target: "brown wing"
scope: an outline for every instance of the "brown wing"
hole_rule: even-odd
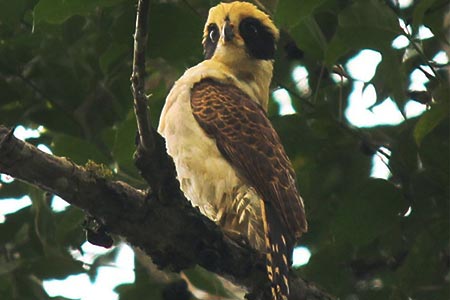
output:
[[[295,241],[307,230],[307,225],[303,202],[297,190],[296,185],[295,173],[277,134],[263,110],[258,104],[251,100],[249,96],[233,85],[220,83],[210,79],[205,79],[193,86],[191,97],[191,104],[194,116],[198,123],[207,134],[216,140],[217,148],[231,164],[240,171],[241,176],[255,189],[269,206],[274,208],[284,228],[284,232]]]

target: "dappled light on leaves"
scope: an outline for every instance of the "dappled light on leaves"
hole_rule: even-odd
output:
[[[361,51],[355,56],[351,59],[350,59],[346,65],[347,70],[353,79],[368,82],[372,79],[375,73],[376,68],[382,59],[382,57],[380,53],[376,51],[366,49]]]
[[[370,177],[377,178],[385,179],[389,179],[390,176],[392,176],[391,172],[389,168],[389,159],[388,159],[391,154],[390,150],[384,147],[380,147],[382,148],[378,149],[372,160],[372,168],[371,172]]]
[[[282,115],[287,115],[295,113],[295,111],[291,103],[291,98],[288,92],[284,89],[279,89],[273,92],[273,94],[274,100],[278,103],[279,107],[279,115],[284,116]]]
[[[295,267],[300,267],[307,264],[308,263],[311,256],[311,253],[308,248],[304,247],[298,247],[294,249],[293,256],[293,262],[292,266]]]

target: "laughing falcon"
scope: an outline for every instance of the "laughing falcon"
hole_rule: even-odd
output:
[[[272,76],[274,54],[279,32],[269,17],[252,4],[245,2],[221,3],[210,9],[203,35],[204,61],[186,71],[171,89],[162,112],[158,130],[166,139],[167,151],[174,161],[181,189],[194,206],[198,206],[201,212],[221,226],[226,233],[244,237],[252,247],[266,255],[267,261],[267,272],[274,300],[287,299],[289,294],[288,274],[293,247],[307,227],[303,202],[296,188],[296,176],[278,136],[266,115],[269,96],[269,87]]]

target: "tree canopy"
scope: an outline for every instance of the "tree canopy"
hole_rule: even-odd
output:
[[[449,66],[432,60],[440,52],[450,55],[449,31],[450,21],[448,0],[412,1],[411,5],[402,8],[397,1],[365,0],[262,0],[254,2],[268,11],[282,32],[276,55],[272,90],[283,88],[289,94],[296,114],[280,116],[277,102],[272,97],[269,107],[269,116],[280,136],[297,173],[299,189],[305,201],[310,230],[300,242],[312,252],[310,263],[294,270],[300,277],[315,283],[328,293],[342,299],[448,299],[450,295],[449,196],[449,106],[450,97]],[[66,157],[73,163],[93,168],[108,179],[120,180],[136,188],[145,189],[147,184],[134,165],[136,122],[130,88],[136,8],[135,1],[115,0],[2,0],[0,4],[0,124],[12,128],[19,125],[40,130],[40,137],[26,139],[33,145],[46,144],[55,156]],[[95,278],[98,267],[114,259],[114,252],[100,257],[87,269],[69,253],[69,249],[79,249],[84,240],[85,213],[74,205],[58,213],[51,210],[52,194],[36,187],[36,183],[17,180],[9,183],[2,179],[0,183],[0,200],[29,195],[33,205],[8,215],[0,227],[0,299],[50,299],[42,285],[43,280],[83,273]],[[209,8],[219,1],[185,0],[175,1],[153,0],[150,5],[145,88],[149,95],[150,118],[155,128],[166,96],[173,83],[186,69],[202,60],[201,34]],[[401,124],[356,128],[344,116],[355,81],[345,69],[346,63],[363,49],[378,51],[382,58],[372,79],[364,83],[364,87],[373,86],[376,92],[376,106],[390,97],[405,117]],[[117,288],[120,299],[173,299],[156,273],[147,272],[141,260],[136,267],[136,283]],[[184,273],[197,288],[222,296],[229,294],[217,279],[200,268],[191,268]],[[391,175],[388,179],[370,178],[373,156],[382,156],[387,160]],[[405,105],[410,100],[427,105],[427,110],[418,117],[406,118]],[[292,70],[300,65],[306,68],[308,89],[301,88],[292,76]],[[423,91],[411,89],[411,73],[419,70],[428,80]],[[0,174],[9,169],[1,146],[7,134],[0,135]],[[407,47],[393,47],[392,41],[400,35],[408,39]],[[420,40],[418,31],[426,26],[434,36]]]

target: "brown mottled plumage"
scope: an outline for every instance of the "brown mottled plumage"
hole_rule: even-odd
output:
[[[220,3],[211,9],[204,30],[202,43],[204,47],[205,60],[186,71],[174,85],[166,100],[162,113],[158,130],[165,138],[168,152],[174,160],[181,187],[187,198],[204,214],[221,226],[225,233],[244,237],[253,248],[267,256],[267,269],[273,300],[286,300],[289,296],[289,282],[288,278],[292,249],[307,227],[303,203],[296,187],[295,174],[278,136],[266,115],[275,51],[279,33],[269,16],[248,2]]]
[[[262,108],[239,89],[232,85],[222,84],[210,79],[206,79],[193,86],[191,97],[192,111],[196,120],[206,133],[215,140],[219,150],[230,163],[240,171],[241,175],[261,196],[267,202],[277,210],[277,214],[282,217],[283,226],[291,242],[297,240],[307,228],[305,215],[303,207],[303,202],[296,188],[296,176],[289,159],[285,152],[278,135],[271,124]]]
[[[272,288],[275,295],[285,290],[289,291],[288,279],[286,275],[288,273],[293,245],[307,228],[303,202],[297,190],[295,173],[278,136],[267,117],[263,109],[241,90],[232,85],[220,83],[210,79],[204,79],[192,87],[191,102],[193,115],[203,130],[216,141],[217,147],[222,154],[238,171],[243,180],[253,187],[262,198],[261,211],[263,231],[267,236],[259,236],[260,232],[253,232],[261,239],[265,239],[265,246],[271,250],[267,252],[269,262],[274,266],[268,265],[268,274],[270,279],[278,283]]]

